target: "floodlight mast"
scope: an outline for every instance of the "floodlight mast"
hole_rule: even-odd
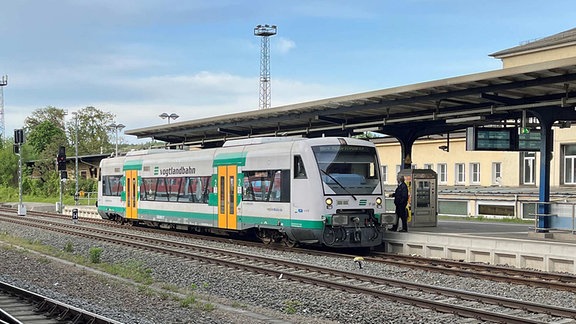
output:
[[[254,35],[261,37],[260,73],[259,103],[259,109],[265,109],[270,108],[271,104],[270,70],[270,46],[269,37],[277,34],[277,25],[257,25],[254,29]]]
[[[0,80],[0,141],[4,141],[6,137],[5,132],[6,132],[5,123],[4,103],[3,92],[3,87],[8,85],[8,79],[7,75],[4,75]]]

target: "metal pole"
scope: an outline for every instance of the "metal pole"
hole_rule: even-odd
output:
[[[23,199],[22,194],[23,196],[22,189],[22,144],[18,143],[18,152],[19,157],[18,168],[18,174],[19,192],[19,196],[18,215],[21,216],[25,216],[26,214],[26,210],[23,204]]]
[[[60,181],[60,187],[59,204],[58,213],[61,214],[62,214],[62,212],[63,206],[62,208],[63,200],[63,185],[62,172],[64,171],[59,171]]]
[[[115,127],[115,157],[119,156],[118,155],[118,127]]]
[[[76,111],[75,116],[75,167],[75,195],[74,197],[75,201],[75,205],[78,205],[79,186],[79,182],[78,159],[78,114]]]

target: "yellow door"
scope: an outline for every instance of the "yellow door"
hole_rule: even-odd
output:
[[[233,165],[234,166],[218,166],[218,227],[228,229],[237,229],[237,201],[236,188],[237,166]]]
[[[137,219],[137,206],[138,184],[138,170],[127,170],[125,175],[126,183],[125,192],[126,190],[126,219]]]

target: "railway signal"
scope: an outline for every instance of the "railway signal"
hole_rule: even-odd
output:
[[[57,167],[58,171],[66,171],[66,155],[65,148],[64,146],[60,146],[57,157]]]

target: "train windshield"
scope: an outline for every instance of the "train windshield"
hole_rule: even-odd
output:
[[[374,147],[343,145],[330,145],[328,146],[316,146],[312,148],[319,168],[322,179],[325,185],[331,189],[334,194],[361,195],[366,194],[381,194],[381,190],[376,151]]]

